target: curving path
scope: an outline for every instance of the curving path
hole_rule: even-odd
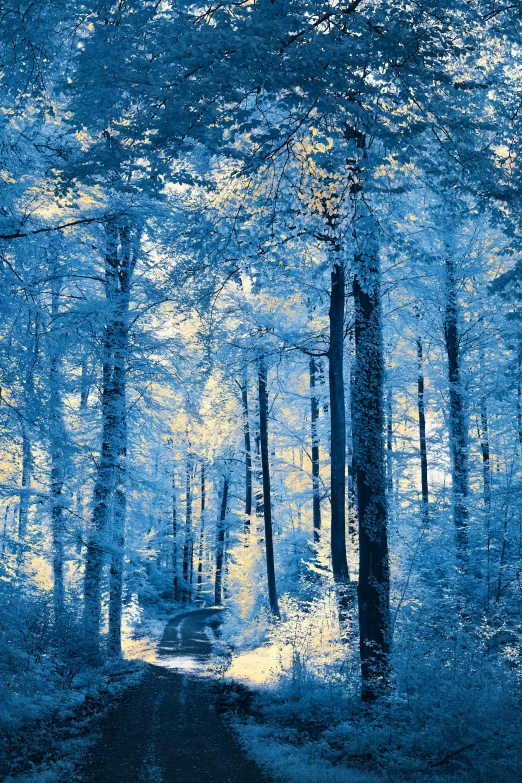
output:
[[[181,615],[168,622],[158,649],[158,657],[165,665],[148,665],[147,671],[138,685],[130,689],[116,709],[101,720],[97,728],[98,739],[90,749],[80,772],[83,783],[271,783],[262,771],[247,757],[224,720],[213,709],[212,684],[210,679],[198,675],[197,668],[209,661],[212,653],[212,636],[220,622],[220,609],[201,609]]]

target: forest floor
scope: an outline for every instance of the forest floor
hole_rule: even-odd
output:
[[[86,751],[77,771],[77,779],[85,783],[198,783],[268,783],[269,779],[245,753],[231,728],[216,706],[215,680],[207,675],[212,656],[213,637],[219,625],[221,609],[200,609],[180,615],[169,621],[157,650],[157,664],[149,664],[140,682],[127,691],[116,708],[100,719],[94,728],[95,738]]]

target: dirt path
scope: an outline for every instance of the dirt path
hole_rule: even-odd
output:
[[[197,673],[197,667],[209,660],[212,652],[211,627],[219,625],[220,610],[194,610],[169,621],[157,651],[165,666],[150,665],[140,683],[129,691],[118,707],[102,720],[97,728],[99,737],[90,750],[81,770],[81,780],[85,783],[270,783],[268,779],[245,754],[230,729],[213,707],[211,680]]]

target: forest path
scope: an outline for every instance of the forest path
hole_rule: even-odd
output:
[[[220,609],[202,609],[183,614],[169,621],[158,647],[158,657],[165,665],[149,665],[139,684],[129,690],[119,705],[99,722],[96,732],[99,736],[83,763],[80,780],[86,783],[269,783],[269,779],[245,754],[230,728],[213,707],[212,680],[196,670],[210,661],[212,653],[212,634],[221,622]]]

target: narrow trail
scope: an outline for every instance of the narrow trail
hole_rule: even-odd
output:
[[[166,666],[148,664],[147,671],[137,686],[131,688],[116,709],[99,721],[97,728],[98,739],[89,751],[80,771],[80,780],[87,783],[270,783],[269,779],[245,754],[230,728],[213,707],[212,682],[210,678],[198,675],[197,666],[209,661],[212,654],[211,629],[215,630],[220,622],[220,609],[202,609],[183,614],[170,621],[158,646],[158,656]]]

